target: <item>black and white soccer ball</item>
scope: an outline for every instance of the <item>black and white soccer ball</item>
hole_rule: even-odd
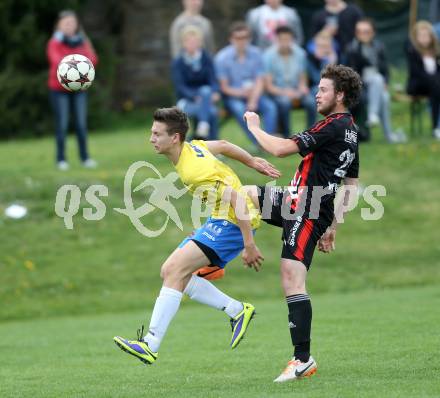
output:
[[[95,77],[95,70],[93,64],[87,57],[79,54],[70,54],[63,58],[60,62],[57,69],[57,78],[61,85],[66,89],[70,91],[79,91],[88,89],[91,85]]]

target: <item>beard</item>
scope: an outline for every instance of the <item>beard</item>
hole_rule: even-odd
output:
[[[337,104],[336,101],[335,97],[331,102],[324,106],[322,105],[317,109],[320,114],[326,117],[327,116],[333,112]]]

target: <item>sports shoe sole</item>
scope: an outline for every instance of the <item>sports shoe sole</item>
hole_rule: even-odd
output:
[[[299,379],[306,377],[310,377],[314,375],[317,371],[317,367],[316,367],[312,369],[307,373],[303,375],[298,378]]]
[[[154,363],[149,361],[148,360],[141,357],[132,352],[128,349],[127,349],[125,345],[122,344],[119,340],[115,339],[114,340],[115,344],[122,350],[127,353],[135,357],[145,364],[146,365],[151,365]]]
[[[315,367],[305,374],[302,375],[297,377],[293,377],[285,380],[280,381],[274,380],[274,383],[280,383],[293,382],[306,378],[313,376],[317,371],[317,367]]]
[[[246,327],[246,329],[242,336],[238,339],[236,345],[231,349],[236,349],[241,342],[244,338],[246,334],[250,324],[255,315],[256,315],[256,312],[255,309],[252,313],[252,314]]]

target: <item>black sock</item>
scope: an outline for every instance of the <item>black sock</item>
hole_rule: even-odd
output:
[[[288,319],[289,321],[289,327],[292,343],[294,347],[294,356],[302,362],[308,362],[310,355],[310,336],[311,332],[312,310],[311,302],[309,296],[306,294],[297,294],[286,297],[289,311]]]

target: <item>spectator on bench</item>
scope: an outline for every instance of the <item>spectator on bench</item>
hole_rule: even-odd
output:
[[[169,36],[171,55],[172,58],[179,56],[182,48],[181,34],[184,28],[188,26],[196,26],[201,30],[203,38],[202,45],[209,54],[213,55],[215,50],[215,46],[212,22],[201,14],[201,11],[203,7],[204,0],[182,0],[184,11],[174,19],[170,28]]]
[[[338,45],[338,58],[340,63],[345,63],[345,51],[347,46],[354,37],[356,24],[364,15],[363,11],[357,5],[340,0],[325,0],[325,5],[323,9],[319,10],[312,15],[311,28],[312,35],[314,35],[323,30],[324,30],[333,36]]]
[[[406,140],[403,133],[394,133],[392,130],[390,114],[390,95],[388,90],[389,70],[385,48],[382,42],[375,37],[375,29],[373,21],[367,17],[357,22],[355,30],[355,37],[349,45],[346,52],[347,60],[347,65],[351,67],[359,73],[362,78],[366,92],[367,122],[370,127],[380,124],[382,125],[384,136],[389,143],[401,142]]]
[[[247,126],[243,119],[244,112],[248,110],[258,112],[262,114],[266,131],[272,134],[275,133],[277,124],[277,113],[276,106],[271,99],[264,94],[264,70],[262,54],[258,48],[250,44],[250,30],[244,22],[235,22],[230,29],[230,45],[220,50],[215,59],[215,64],[218,78],[226,109],[234,116],[251,141],[256,145],[256,140],[247,128]]]
[[[429,9],[430,22],[432,23],[434,31],[438,39],[440,40],[440,1],[438,0],[430,0]]]
[[[296,41],[299,45],[303,45],[303,30],[301,20],[295,8],[286,6],[282,4],[283,0],[265,0],[265,4],[261,5],[250,10],[247,14],[246,21],[251,30],[252,38],[252,43],[254,44],[263,50],[276,43],[276,29],[280,26],[287,26],[291,28],[294,33]]]
[[[440,45],[432,26],[428,21],[419,21],[414,26],[410,34],[410,42],[407,48],[408,70],[408,76],[407,91],[409,95],[416,96],[425,96],[429,98],[431,109],[433,135],[436,139],[440,139],[440,62]]]
[[[213,61],[209,54],[202,47],[202,32],[195,26],[187,26],[182,32],[182,53],[173,61],[172,68],[172,78],[178,100],[177,107],[186,113],[191,117],[196,117],[197,121],[196,136],[199,138],[213,140],[218,138],[218,111],[215,104],[220,98],[219,87],[216,79]]]
[[[290,110],[295,107],[301,106],[305,108],[307,115],[307,125],[313,125],[316,120],[316,108],[315,101],[307,85],[307,78],[306,74],[307,66],[306,52],[295,43],[293,31],[288,26],[281,26],[276,29],[276,44],[265,51],[264,56],[266,89],[277,105],[279,115],[282,129],[281,132],[284,137],[288,137],[291,133],[290,120]]]
[[[308,74],[310,90],[314,98],[316,94],[317,94],[321,71],[323,69],[329,64],[338,64],[337,52],[332,35],[325,31],[321,31],[307,44],[307,74]]]

